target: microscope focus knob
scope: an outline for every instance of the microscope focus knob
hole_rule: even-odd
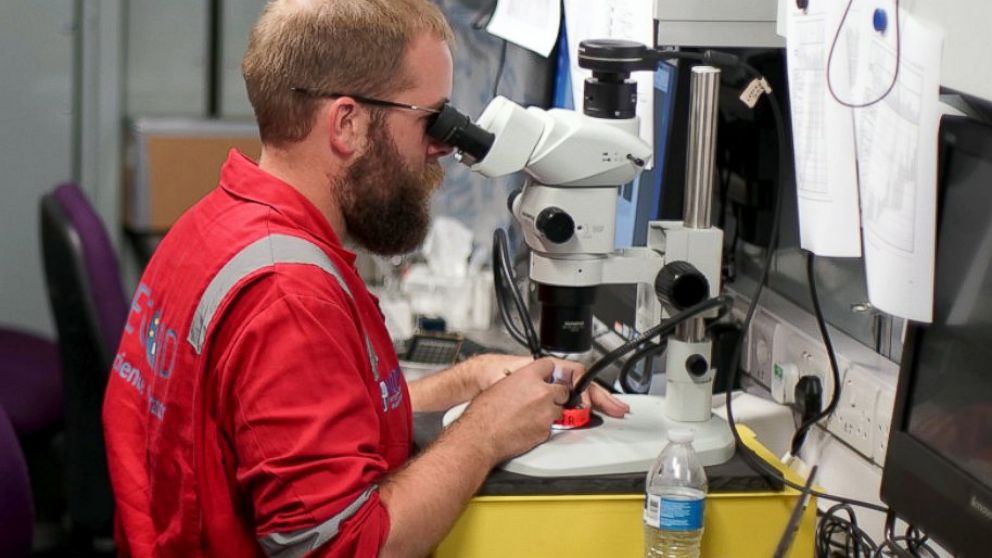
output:
[[[686,370],[693,377],[699,378],[705,375],[709,370],[709,365],[705,357],[699,354],[695,354],[688,357],[685,363]]]
[[[659,300],[664,304],[671,306],[676,310],[680,311],[705,301],[710,295],[710,289],[708,281],[704,275],[690,263],[685,261],[674,261],[663,267],[656,277],[655,290]]]
[[[575,225],[573,218],[566,212],[560,208],[552,206],[544,209],[538,214],[535,223],[537,230],[546,238],[550,241],[556,244],[562,244],[574,237]]]

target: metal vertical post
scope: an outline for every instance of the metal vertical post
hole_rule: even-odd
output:
[[[717,128],[718,100],[720,69],[708,66],[697,66],[692,68],[690,96],[690,112],[684,216],[684,226],[688,228],[710,228],[712,190]]]
[[[690,115],[688,141],[686,182],[683,227],[693,229],[705,229],[711,227],[711,206],[715,160],[720,69],[709,66],[697,66],[692,68],[690,88]],[[679,325],[676,330],[676,337],[684,341],[697,342],[705,339],[705,323],[702,317],[698,317]]]

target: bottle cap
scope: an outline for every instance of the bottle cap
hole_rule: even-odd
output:
[[[689,443],[693,441],[694,437],[694,432],[689,429],[672,429],[668,431],[668,438],[671,443]]]

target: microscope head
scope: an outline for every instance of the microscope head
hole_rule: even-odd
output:
[[[524,108],[501,96],[493,99],[476,122],[446,105],[427,133],[456,148],[459,160],[478,173],[492,178],[523,170],[529,177],[522,191],[511,200],[511,209],[532,252],[531,280],[536,283],[541,306],[541,345],[546,349],[563,352],[581,352],[591,348],[591,310],[596,286],[604,281],[603,263],[614,250],[615,210],[618,187],[634,180],[653,156],[653,148],[638,137],[639,123],[635,113],[636,83],[629,79],[630,72],[647,68],[650,51],[643,45],[627,41],[584,41],[580,47],[579,65],[593,70],[593,77],[585,82],[585,104],[583,112],[560,109]]]

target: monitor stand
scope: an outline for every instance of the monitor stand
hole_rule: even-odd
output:
[[[693,446],[703,466],[711,466],[727,462],[734,455],[734,439],[726,420],[713,414],[706,422],[677,422],[667,418],[665,411],[665,398],[660,396],[623,394],[616,396],[631,406],[630,412],[622,419],[603,416],[600,424],[576,430],[555,430],[548,441],[528,452],[504,463],[501,468],[510,472],[537,477],[560,477],[647,472],[667,442],[667,430],[674,428],[691,429],[695,434]],[[447,426],[461,415],[467,405],[460,405],[450,410],[444,415],[443,424]]]

